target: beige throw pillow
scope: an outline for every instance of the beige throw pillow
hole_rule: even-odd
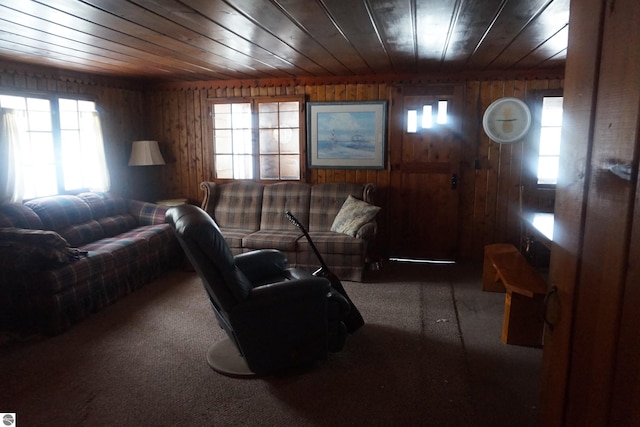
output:
[[[372,220],[381,208],[370,204],[349,195],[337,215],[331,227],[331,231],[342,233],[355,237],[356,233],[363,225]]]

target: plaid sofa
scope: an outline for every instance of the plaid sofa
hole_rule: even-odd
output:
[[[17,329],[56,334],[62,332],[78,321],[155,278],[182,256],[173,229],[164,221],[167,207],[123,198],[110,193],[84,193],[76,196],[64,195],[34,199],[23,204],[0,204],[0,328],[5,329]]]
[[[369,220],[351,235],[331,230],[334,220],[349,196],[373,205],[374,184],[338,183],[325,183],[312,185],[300,182],[281,182],[270,184],[242,180],[222,183],[202,182],[200,186],[204,193],[202,208],[211,215],[220,228],[233,253],[237,254],[257,249],[274,248],[286,253],[290,265],[313,271],[319,267],[319,261],[301,231],[288,221],[284,213],[288,210],[304,225],[329,268],[341,279],[361,281],[365,265],[368,243],[376,236],[377,228],[375,219]]]

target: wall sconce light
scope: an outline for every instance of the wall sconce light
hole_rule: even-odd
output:
[[[165,162],[159,149],[158,142],[150,140],[142,140],[138,141],[133,141],[131,155],[128,165],[133,166],[165,165]]]

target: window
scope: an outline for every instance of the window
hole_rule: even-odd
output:
[[[407,114],[406,121],[407,125],[406,130],[407,133],[416,133],[422,130],[426,130],[433,129],[439,126],[448,124],[449,120],[448,115],[448,100],[438,100],[437,102],[429,103],[422,105],[418,107],[412,106],[407,109]]]
[[[221,179],[299,180],[301,176],[300,148],[301,144],[301,100],[295,99],[258,98],[249,100],[244,99],[237,102],[216,102],[211,105],[213,143],[214,149],[216,178]]]
[[[559,96],[546,96],[542,98],[539,140],[537,176],[537,185],[555,185],[557,181],[559,165],[563,104],[563,97]]]
[[[107,191],[109,186],[101,130],[94,102],[74,99],[28,97],[8,95],[0,95],[0,107],[11,110],[17,131],[15,158],[13,162],[16,166],[17,199],[27,199],[51,195],[89,190]]]

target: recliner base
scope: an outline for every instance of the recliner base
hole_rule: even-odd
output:
[[[207,361],[210,367],[221,374],[234,377],[243,377],[256,376],[257,374],[250,370],[244,358],[230,338],[226,338],[212,345],[207,352]]]

